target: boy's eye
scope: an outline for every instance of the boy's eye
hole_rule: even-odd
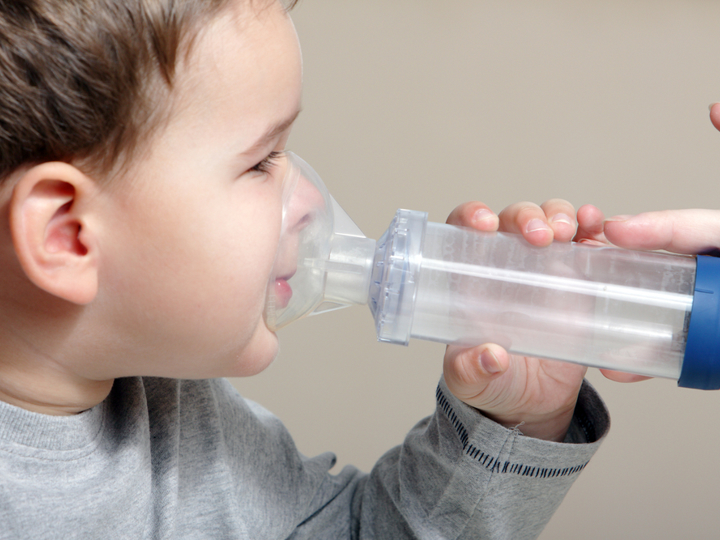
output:
[[[268,173],[276,164],[277,160],[283,153],[278,151],[274,151],[257,164],[250,169],[253,171],[263,173]]]

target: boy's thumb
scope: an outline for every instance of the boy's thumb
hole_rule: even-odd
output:
[[[454,395],[464,401],[475,398],[484,391],[491,382],[507,371],[509,364],[509,354],[501,347],[494,344],[484,344],[473,348],[463,348],[455,346],[447,346],[444,362],[444,375],[447,386]]]

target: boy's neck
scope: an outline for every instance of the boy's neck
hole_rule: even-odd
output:
[[[74,415],[89,409],[102,402],[109,394],[113,385],[113,379],[105,380],[94,380],[79,374],[77,367],[63,358],[83,358],[79,346],[74,349],[74,353],[41,345],[37,339],[11,331],[13,324],[7,323],[0,332],[0,401],[34,412],[56,416]],[[45,330],[44,336],[49,337],[53,333],[49,326],[38,320],[38,327]]]
[[[59,373],[52,374],[45,371],[40,377],[38,373],[19,372],[13,369],[6,369],[8,365],[0,365],[0,400],[20,408],[37,413],[55,416],[66,416],[78,414],[95,406],[105,400],[112,388],[114,380],[100,381],[89,381]]]

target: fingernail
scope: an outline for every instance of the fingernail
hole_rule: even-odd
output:
[[[485,209],[480,209],[474,213],[472,219],[474,223],[479,223],[488,220],[493,219],[496,217],[494,213],[489,210]]]
[[[617,215],[619,216],[615,216],[605,219],[604,221],[605,223],[610,222],[623,222],[627,221],[633,217],[632,215]]]
[[[490,349],[486,349],[481,352],[480,358],[481,364],[483,368],[488,374],[493,375],[499,373],[501,369],[499,362],[497,358]]]
[[[563,213],[558,213],[560,214],[557,214],[551,218],[551,222],[556,223],[563,223],[567,224],[571,226],[574,226],[573,220],[567,215]]]
[[[530,233],[538,231],[546,231],[550,230],[549,226],[543,221],[539,219],[533,219],[526,225],[525,232]]]
[[[709,106],[709,110],[712,111],[712,108],[719,103],[715,102],[715,103],[711,103]]]

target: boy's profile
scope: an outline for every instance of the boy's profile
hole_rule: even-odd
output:
[[[503,350],[490,345],[468,350],[449,348],[437,396],[437,412],[410,432],[404,445],[387,453],[368,476],[350,467],[330,476],[331,454],[310,459],[300,456],[280,421],[257,405],[245,401],[220,377],[256,375],[274,359],[278,342],[263,320],[268,281],[276,256],[282,215],[282,153],[300,106],[302,72],[298,39],[285,7],[274,0],[22,0],[0,3],[0,264],[0,532],[0,538],[535,538],[609,429],[607,414],[595,392],[583,382],[584,368],[524,358],[512,362]],[[536,245],[571,238],[575,223],[550,218],[575,214],[569,203],[554,201],[543,207],[519,205],[505,213],[504,228],[518,227]],[[496,228],[499,220],[480,203],[469,203],[456,209],[450,221],[483,228]]]

